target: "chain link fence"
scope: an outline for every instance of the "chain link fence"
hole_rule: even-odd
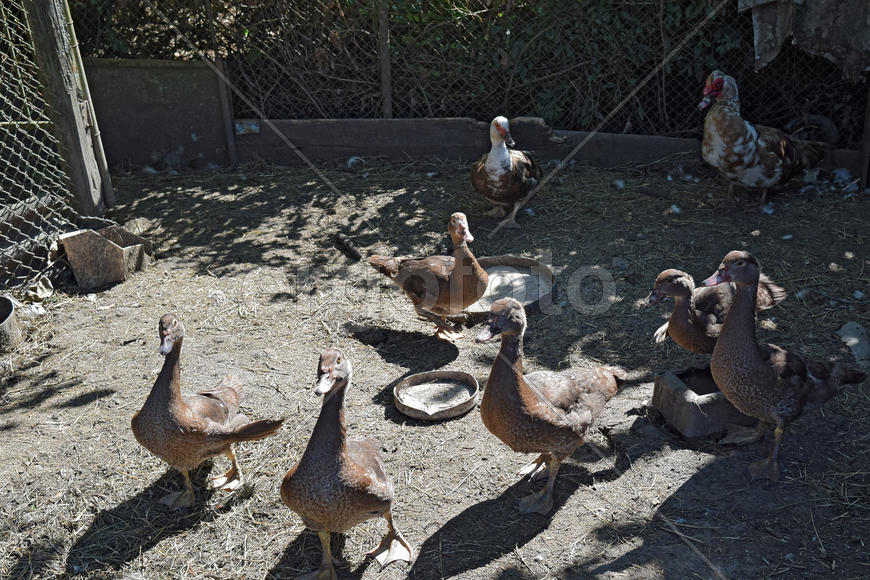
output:
[[[0,4],[0,120],[0,288],[13,289],[25,286],[49,266],[49,247],[60,233],[74,231],[80,217],[72,207],[75,202],[63,160],[58,152],[58,144],[52,132],[52,123],[46,114],[47,106],[39,77],[33,45],[24,7],[15,0],[8,0]]]
[[[693,27],[714,12],[712,0],[614,2],[610,1],[583,2],[494,0],[413,0],[408,2],[333,0],[246,2],[239,0],[144,0],[94,0],[74,4],[74,19],[85,55],[99,57],[197,59],[197,51],[223,57],[231,79],[256,107],[234,99],[235,117],[304,118],[373,118],[383,116],[385,98],[394,117],[465,116],[487,121],[495,116],[539,116],[556,129],[588,130],[596,126]],[[717,67],[740,81],[744,116],[752,121],[795,130],[808,115],[828,120],[838,129],[837,145],[856,148],[860,142],[867,83],[843,81],[837,66],[788,44],[771,64],[756,74],[753,70],[753,26],[750,12],[738,13],[736,0],[728,3],[607,125],[605,131],[699,137],[703,119],[696,109],[704,77]],[[380,56],[388,50],[390,68],[382,68]],[[185,38],[172,31],[174,23]],[[379,20],[379,8],[387,13]]]

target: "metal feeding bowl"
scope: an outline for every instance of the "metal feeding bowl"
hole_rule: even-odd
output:
[[[416,419],[431,421],[443,420],[464,414],[475,406],[479,388],[478,382],[472,375],[461,371],[437,370],[412,375],[405,378],[394,388],[394,405],[404,414]]]
[[[555,276],[552,269],[544,263],[525,257],[509,255],[478,257],[479,264],[488,272],[489,282],[485,294],[476,302],[465,310],[473,319],[484,318],[488,316],[492,303],[501,298],[512,297],[522,304],[529,313],[546,306],[552,298],[553,285]]]

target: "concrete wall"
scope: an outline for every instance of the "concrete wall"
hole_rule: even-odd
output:
[[[200,167],[210,164],[226,164],[228,159],[220,106],[217,77],[204,63],[142,60],[88,59],[85,64],[109,164],[113,167],[149,165],[159,170],[178,165]],[[273,126],[311,160],[342,160],[354,156],[380,156],[400,160],[431,157],[474,161],[489,149],[488,122],[465,118],[425,118],[421,119],[335,119],[281,120],[235,119],[235,145],[239,161],[264,160],[281,164],[296,165],[304,163],[272,129]],[[586,132],[552,130],[539,117],[511,118],[511,132],[520,148],[532,151],[540,163],[563,159],[588,138],[573,160],[606,167],[624,164],[652,162],[673,155],[700,155],[699,140],[653,136],[600,133],[590,137]],[[857,176],[859,161],[857,151],[833,150],[826,160],[825,167],[847,167]]]
[[[148,60],[87,59],[85,66],[109,166],[116,167],[149,165],[158,168],[169,166],[205,166],[210,163],[226,164],[227,157],[216,76],[204,63]]]

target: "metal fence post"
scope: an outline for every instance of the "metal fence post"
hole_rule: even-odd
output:
[[[382,117],[388,119],[393,117],[392,108],[392,86],[389,29],[389,0],[377,0],[378,12],[379,62],[380,60],[380,73],[382,100]]]

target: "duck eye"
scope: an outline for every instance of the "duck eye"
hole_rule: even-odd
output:
[[[338,356],[336,360],[337,365],[338,364],[341,364],[342,360],[342,357],[340,356]]]
[[[740,259],[735,262],[736,267],[737,266],[743,266],[744,264],[744,260],[742,259]]]

